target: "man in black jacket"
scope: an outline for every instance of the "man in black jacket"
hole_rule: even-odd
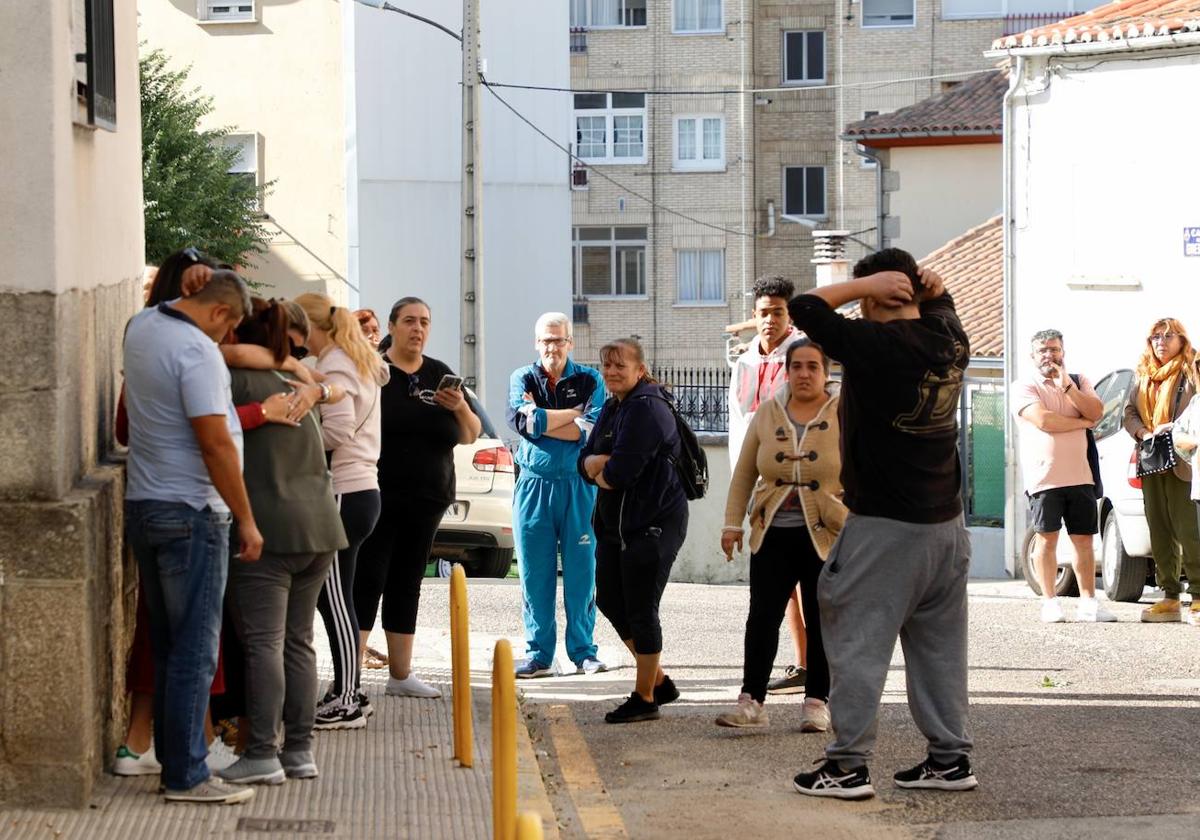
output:
[[[866,763],[874,747],[878,708],[897,635],[903,644],[910,711],[930,745],[927,759],[893,777],[898,787],[964,790],[978,786],[968,758],[972,743],[967,732],[967,577],[971,548],[962,515],[957,409],[969,352],[968,340],[939,276],[918,267],[910,254],[890,248],[859,261],[852,280],[813,290],[790,301],[791,319],[844,367],[840,407],[843,499],[852,513],[826,561],[818,592],[832,682],[829,706],[836,736],[820,769],[795,776],[794,787],[803,794],[862,800],[874,794]],[[855,300],[861,301],[862,319],[848,319],[834,310]]]

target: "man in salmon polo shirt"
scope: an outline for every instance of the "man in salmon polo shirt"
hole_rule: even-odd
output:
[[[1018,422],[1023,480],[1029,502],[1030,525],[1035,529],[1033,560],[1043,595],[1040,620],[1049,624],[1066,621],[1065,611],[1055,592],[1059,532],[1064,523],[1075,554],[1074,568],[1081,594],[1075,615],[1080,622],[1112,622],[1118,619],[1095,599],[1095,559],[1093,539],[1098,530],[1098,513],[1095,481],[1088,459],[1087,432],[1103,414],[1103,405],[1089,380],[1081,375],[1070,375],[1066,372],[1062,332],[1051,328],[1035,333],[1031,341],[1031,356],[1036,373],[1013,384],[1012,410]]]

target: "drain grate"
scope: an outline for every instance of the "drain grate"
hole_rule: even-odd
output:
[[[331,834],[335,832],[336,825],[334,821],[329,820],[307,819],[268,818],[244,817],[238,819],[236,830],[240,832],[285,832],[295,834]]]

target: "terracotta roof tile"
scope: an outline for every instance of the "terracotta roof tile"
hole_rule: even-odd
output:
[[[921,261],[922,265],[930,267],[940,274],[954,297],[957,311],[969,338],[973,357],[1002,358],[1004,353],[1003,282],[1003,228],[1001,216],[996,216],[950,241]]]
[[[1175,33],[1200,31],[1200,0],[1117,0],[1082,14],[1067,18],[1057,23],[1031,29],[1023,33],[1004,37],[993,42],[993,49],[1017,49],[1062,44],[1073,44],[1113,42],[1114,45],[1140,38],[1170,35]]]
[[[945,92],[890,113],[880,114],[849,124],[842,135],[848,139],[856,139],[866,143],[873,136],[902,136],[910,134],[916,136],[992,133],[999,137],[1002,130],[1002,105],[1008,82],[1005,69],[971,76],[958,85]]]
[[[922,265],[932,268],[941,276],[954,297],[957,312],[969,338],[972,357],[1002,358],[1004,353],[1003,326],[1003,229],[1001,216],[996,216],[953,239],[920,261]],[[856,304],[846,311],[847,317],[861,317]]]

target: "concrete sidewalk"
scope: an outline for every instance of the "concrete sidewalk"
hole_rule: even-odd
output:
[[[364,671],[364,687],[376,712],[365,730],[316,732],[315,756],[322,775],[314,781],[289,781],[280,786],[256,786],[256,797],[242,805],[220,806],[165,803],[157,793],[159,777],[119,778],[108,774],[99,783],[88,811],[0,810],[0,836],[16,840],[52,838],[58,840],[229,838],[293,838],[299,835],[334,838],[397,838],[458,840],[491,837],[491,748],[490,651],[480,642],[471,646],[474,724],[474,768],[460,768],[453,759],[448,634],[444,629],[419,627],[414,663],[416,673],[444,691],[441,700],[386,697],[386,671]],[[559,837],[553,814],[522,718],[518,718],[519,809],[541,812],[547,839]],[[318,620],[315,631],[322,680],[332,677],[328,646]],[[445,597],[446,588],[431,586],[427,596]],[[381,631],[371,645],[384,648]]]

